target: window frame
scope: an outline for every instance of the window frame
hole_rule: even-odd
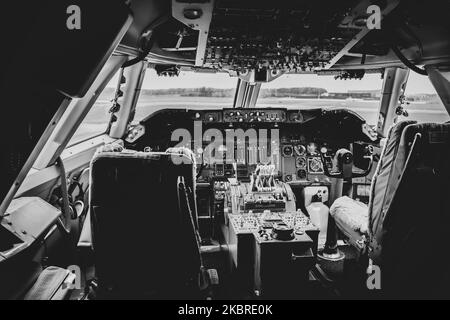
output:
[[[128,58],[127,56],[117,55],[112,55],[104,66],[91,87],[83,98],[72,100],[69,106],[61,119],[57,124],[55,129],[37,158],[33,166],[34,169],[41,170],[54,164],[57,158],[63,153],[75,132],[83,121],[89,111],[99,97],[99,92],[103,91],[106,86]],[[83,141],[78,143],[71,145],[72,148]],[[91,136],[91,139],[96,138]]]

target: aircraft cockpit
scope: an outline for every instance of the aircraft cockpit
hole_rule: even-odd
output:
[[[58,4],[34,3],[26,10],[19,4],[10,4],[17,30],[5,25],[7,50],[0,50],[4,63],[0,77],[0,92],[5,101],[0,151],[0,300],[233,300],[360,299],[449,298],[450,260],[445,252],[450,228],[449,186],[450,172],[450,27],[445,12],[448,1],[358,0],[330,1],[191,0],[59,0]]]

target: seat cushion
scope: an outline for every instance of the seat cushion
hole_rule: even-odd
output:
[[[368,207],[363,203],[354,200],[346,196],[339,198],[333,203],[330,209],[330,214],[335,220],[337,226],[348,238],[351,244],[361,248],[362,245],[368,232],[368,224],[369,220],[368,211]]]
[[[396,178],[392,188],[390,203],[373,230],[378,231],[371,236],[371,245],[370,258],[382,269],[383,277],[383,290],[389,295],[395,298],[439,298],[448,297],[450,284],[450,257],[446,254],[448,246],[448,231],[450,227],[450,189],[448,183],[450,179],[450,124],[421,123],[407,126],[404,130],[398,147],[399,151],[392,169],[392,176]]]

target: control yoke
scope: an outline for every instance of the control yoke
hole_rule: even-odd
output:
[[[366,154],[364,158],[369,159],[369,164],[367,169],[354,171],[353,159],[354,160],[352,152],[346,149],[341,149],[336,152],[337,167],[337,171],[329,171],[326,165],[324,167],[324,171],[326,176],[333,178],[343,179],[345,188],[342,191],[342,195],[352,196],[352,179],[355,178],[367,176],[371,171],[373,164],[373,149],[369,146],[366,150]],[[345,255],[338,249],[337,238],[337,228],[333,217],[329,214],[327,229],[327,238],[324,249],[321,254],[322,258],[328,260],[335,261],[344,259]],[[326,163],[323,154],[321,154],[323,163]]]
[[[349,179],[354,178],[365,177],[371,172],[373,164],[373,151],[371,148],[367,148],[367,155],[363,157],[369,160],[369,164],[366,170],[354,170],[353,161],[353,156],[352,152],[346,149],[341,149],[336,152],[337,166],[337,171],[330,171],[326,164],[324,167],[324,172],[326,176],[333,178]],[[321,155],[323,163],[326,163],[323,152]]]

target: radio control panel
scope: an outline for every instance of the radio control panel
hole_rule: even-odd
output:
[[[286,122],[286,110],[268,109],[224,109],[223,114],[223,121],[231,123],[268,123]]]
[[[228,214],[229,223],[230,223],[237,234],[246,233],[253,233],[263,229],[270,230],[278,223],[282,223],[291,228],[296,232],[301,234],[307,231],[319,230],[304,213],[299,210],[292,212],[272,212],[258,213],[236,214]]]

